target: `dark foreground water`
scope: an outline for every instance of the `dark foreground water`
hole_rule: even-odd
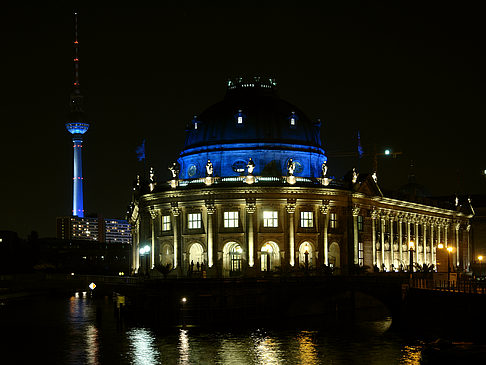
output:
[[[2,358],[11,360],[2,364],[201,364],[384,364],[419,364],[423,342],[416,338],[405,336],[389,331],[390,318],[375,320],[333,325],[325,329],[271,329],[259,328],[243,330],[232,329],[230,322],[226,330],[215,330],[192,328],[174,328],[162,331],[146,325],[127,324],[116,319],[111,298],[86,298],[81,295],[77,297],[39,297],[0,305],[0,329],[2,336],[0,347]]]

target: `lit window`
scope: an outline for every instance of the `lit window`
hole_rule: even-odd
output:
[[[224,212],[224,227],[227,228],[233,228],[238,227],[238,211],[231,211],[229,212]]]
[[[357,217],[357,228],[359,232],[362,232],[363,230],[363,216],[359,215]]]
[[[329,220],[330,228],[332,229],[337,228],[337,217],[336,213],[330,213],[330,222]]]
[[[295,119],[293,116],[290,120],[290,123],[293,127],[295,124]]]
[[[165,231],[170,231],[171,229],[171,222],[170,217],[169,215],[165,215],[163,216],[162,217],[162,230]]]
[[[201,217],[201,213],[189,213],[188,216],[188,228],[191,229],[200,229],[201,227],[202,218]]]
[[[363,244],[364,243],[360,242],[358,244],[358,262],[359,266],[363,266],[364,264],[364,251]]]
[[[242,124],[243,122],[243,117],[242,116],[238,116],[238,124]]]
[[[306,228],[312,228],[313,226],[313,212],[304,211],[306,212],[301,212],[300,214],[301,222],[300,220],[301,227]]]
[[[278,212],[276,211],[264,211],[263,214],[263,223],[264,227],[278,227]]]

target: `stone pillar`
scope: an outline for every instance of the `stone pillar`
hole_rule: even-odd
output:
[[[428,263],[427,256],[427,250],[426,252],[427,246],[427,221],[423,221],[422,223],[423,231],[423,253],[424,251],[423,259],[423,263],[427,264]]]
[[[150,263],[150,269],[153,269],[155,265],[155,254],[156,254],[155,250],[156,244],[155,246],[156,232],[155,234],[156,228],[156,222],[158,215],[158,210],[151,208],[150,207],[151,222],[151,229],[152,233],[151,242]]]
[[[432,222],[430,225],[430,263],[434,265],[434,269],[436,269],[436,263],[434,249],[434,238],[435,224]]]
[[[179,240],[178,236],[179,234],[178,230],[179,226],[179,220],[178,218],[180,214],[180,211],[176,204],[172,205],[171,209],[172,217],[173,241],[173,255],[174,253],[173,262],[173,267],[175,270],[178,266],[178,244]]]
[[[418,250],[420,240],[419,233],[419,229],[418,231],[419,225],[418,220],[415,220],[415,243],[414,252],[415,254],[414,263],[421,264],[423,263],[419,260],[420,256]]]
[[[467,271],[470,271],[471,257],[470,237],[470,235],[471,225],[469,224],[468,223],[466,228],[467,234],[467,262],[465,266],[467,266]]]
[[[320,208],[321,213],[324,215],[324,226],[323,230],[324,246],[324,264],[327,265],[329,264],[328,257],[328,219],[329,205],[328,201],[323,201],[323,204]]]
[[[359,246],[358,231],[357,218],[359,214],[360,210],[359,206],[355,205],[353,208],[352,212],[353,216],[353,228],[354,236],[353,234],[354,242],[354,261],[353,261],[355,265],[359,265]]]
[[[394,217],[392,216],[389,217],[390,231],[390,254],[391,262],[390,266],[390,270],[395,271],[396,267],[395,264],[394,245],[394,236],[393,225]]]
[[[399,250],[400,260],[399,265],[403,265],[403,251],[402,247],[403,243],[403,220],[402,216],[400,216],[398,221],[399,227],[398,232],[399,230]]]
[[[444,226],[444,245],[447,249],[448,245],[449,247],[448,242],[448,227],[447,222]]]
[[[248,221],[248,231],[247,235],[248,251],[248,263],[249,267],[253,267],[255,262],[254,261],[254,235],[253,231],[254,221],[254,214],[256,210],[256,205],[255,201],[247,199],[246,204],[246,209]]]
[[[408,266],[410,261],[410,248],[411,234],[410,225],[411,223],[409,218],[407,221],[407,250],[408,254],[407,256],[408,260],[405,262],[407,262],[406,266]],[[413,253],[412,254],[413,256]],[[409,269],[410,271],[410,268]]]
[[[207,244],[208,262],[208,266],[209,268],[213,267],[214,263],[213,260],[214,256],[213,249],[213,215],[216,211],[216,209],[213,202],[206,201],[207,221]]]
[[[381,216],[381,256],[380,271],[382,268],[384,264],[385,266],[385,216]]]
[[[289,247],[289,263],[291,266],[295,266],[295,245],[294,220],[294,216],[296,205],[295,200],[292,200],[288,199],[287,202],[286,208],[287,212],[289,215]]]
[[[456,222],[455,227],[456,245],[456,266],[460,266],[460,253],[459,238],[460,222]]]
[[[376,256],[376,230],[375,223],[377,216],[378,218],[378,213],[377,211],[373,211],[372,214],[372,254],[373,266],[377,265]]]

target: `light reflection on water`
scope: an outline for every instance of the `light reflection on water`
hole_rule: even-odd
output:
[[[230,365],[283,364],[347,364],[352,363],[385,365],[394,364],[419,365],[421,346],[419,341],[405,340],[386,331],[390,324],[390,319],[378,321],[363,322],[351,328],[337,328],[324,330],[270,330],[260,329],[244,331],[213,331],[194,328],[180,328],[161,333],[154,329],[144,326],[128,326],[116,320],[110,299],[103,300],[74,296],[67,300],[61,298],[37,299],[19,306],[7,305],[0,308],[0,322],[3,330],[12,333],[3,351],[8,357],[9,351],[15,352],[21,364],[24,354],[13,346],[20,342],[23,347],[35,346],[34,357],[53,359],[50,363],[73,364],[134,364],[138,365],[155,364],[226,364]],[[26,338],[33,343],[22,343]]]

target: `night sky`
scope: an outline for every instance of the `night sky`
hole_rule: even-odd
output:
[[[313,120],[320,117],[322,142],[328,156],[329,174],[340,177],[357,164],[356,159],[342,156],[356,151],[356,136],[359,128],[365,153],[372,153],[375,145],[379,153],[387,147],[403,153],[395,159],[379,158],[379,183],[383,188],[396,189],[407,183],[410,161],[414,160],[416,180],[434,195],[485,193],[486,179],[481,173],[486,167],[483,132],[485,87],[484,24],[481,10],[459,2],[449,7],[439,2],[424,8],[424,2],[395,2],[391,5],[360,5],[350,2],[261,1],[213,1],[173,1],[168,5],[137,7],[78,7],[65,1],[63,5],[2,9],[0,16],[1,55],[0,230],[13,230],[25,238],[34,229],[42,238],[56,235],[56,217],[70,214],[72,207],[72,145],[70,136],[64,127],[73,77],[73,8],[79,11],[80,82],[90,123],[83,149],[84,201],[85,212],[111,218],[123,218],[131,197],[132,182],[140,167],[135,154],[135,147],[146,138],[147,164],[154,167],[159,180],[169,179],[168,163],[175,160],[183,146],[185,125],[192,117],[223,98],[228,77],[261,75],[277,77],[279,96],[301,108]],[[365,157],[360,163],[360,171],[370,170],[371,158]]]

